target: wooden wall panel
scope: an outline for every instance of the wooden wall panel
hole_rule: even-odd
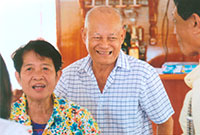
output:
[[[57,45],[63,57],[63,61],[64,63],[63,67],[65,67],[70,64],[79,59],[87,55],[87,52],[85,46],[82,41],[81,36],[81,29],[83,26],[83,21],[84,21],[81,13],[81,9],[78,0],[57,0],[56,5],[57,3]]]
[[[190,89],[184,82],[183,79],[177,80],[173,80],[175,79],[168,80],[162,79],[162,81],[166,89],[168,95],[170,99],[172,105],[174,109],[175,113],[173,116],[174,122],[174,126],[173,130],[174,135],[178,135],[182,134],[182,130],[180,126],[179,121],[180,112],[182,108],[184,99],[186,94]]]

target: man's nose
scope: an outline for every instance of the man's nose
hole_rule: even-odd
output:
[[[108,47],[109,45],[109,40],[107,38],[103,38],[102,41],[102,46],[104,47]]]

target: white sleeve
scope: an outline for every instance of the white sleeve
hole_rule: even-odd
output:
[[[32,131],[32,127],[30,126],[25,126],[21,124],[17,123],[13,121],[2,119],[0,119],[0,129],[1,135],[30,135],[32,134],[28,132],[31,131]]]
[[[199,110],[200,104],[200,97],[199,99],[200,95],[200,77],[198,78],[193,82],[192,97],[192,109],[193,121],[195,130],[195,134],[199,135],[200,133],[200,127],[199,129],[200,125],[200,108]]]
[[[187,135],[187,117],[189,104],[192,94],[192,90],[191,90],[186,94],[183,104],[183,106],[180,113],[179,120],[180,125],[182,129],[183,133],[182,135]]]

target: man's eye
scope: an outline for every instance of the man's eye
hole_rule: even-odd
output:
[[[108,37],[108,40],[113,41],[117,40],[117,37]]]
[[[94,40],[101,40],[101,37],[93,37]]]
[[[48,68],[46,67],[44,67],[43,70],[48,70]]]

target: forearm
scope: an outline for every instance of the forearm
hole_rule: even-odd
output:
[[[173,135],[173,119],[171,116],[166,122],[162,124],[158,124],[157,127],[157,135]]]

